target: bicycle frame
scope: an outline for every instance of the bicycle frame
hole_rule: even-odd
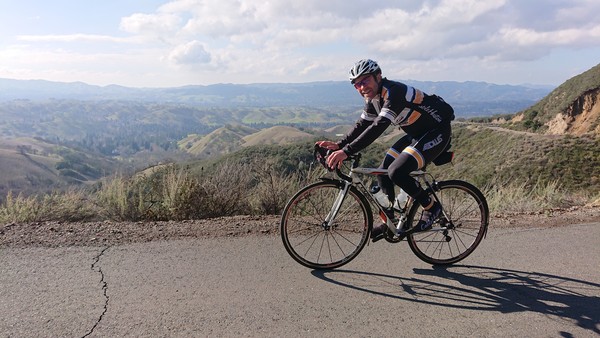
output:
[[[413,198],[409,198],[405,205],[400,209],[393,209],[399,213],[399,222],[395,224],[389,219],[384,211],[384,207],[379,203],[367,187],[361,177],[363,175],[377,176],[389,174],[387,169],[364,167],[359,167],[360,158],[360,154],[350,157],[351,165],[349,175],[344,174],[339,168],[335,169],[337,175],[341,178],[344,185],[336,198],[331,210],[326,218],[326,225],[332,224],[347,194],[349,189],[352,185],[356,186],[361,193],[369,200],[371,204],[377,207],[378,214],[385,222],[388,227],[393,233],[397,234],[400,229],[405,226],[408,219],[408,212],[412,207],[414,202]],[[438,198],[435,194],[433,187],[436,182],[434,178],[428,179],[427,174],[424,170],[418,170],[411,173],[411,176],[416,178],[422,182],[427,186],[427,191],[433,195],[435,199],[439,202]],[[444,230],[442,228],[437,230]]]

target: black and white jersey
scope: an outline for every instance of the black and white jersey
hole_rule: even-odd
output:
[[[436,95],[428,95],[420,90],[400,82],[392,81],[383,78],[379,95],[366,103],[361,118],[368,121],[374,121],[379,115],[388,119],[394,124],[398,126],[413,138],[417,138],[425,133],[441,124],[448,123],[454,119],[454,112],[451,106],[446,103],[442,98]]]
[[[337,144],[348,153],[355,153],[365,148],[378,138],[390,124],[398,126],[412,138],[418,139],[430,131],[449,124],[454,118],[453,108],[437,95],[429,95],[413,87],[400,82],[389,80],[383,77],[379,94],[372,99],[367,101],[360,118],[356,123],[354,128]]]

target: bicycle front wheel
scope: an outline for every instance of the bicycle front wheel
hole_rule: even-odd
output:
[[[458,262],[470,255],[479,244],[486,234],[489,221],[489,211],[486,199],[478,189],[469,183],[458,180],[438,182],[435,192],[442,205],[443,213],[434,224],[432,230],[414,233],[408,236],[407,240],[413,253],[422,260],[433,265],[446,265]],[[408,215],[413,227],[418,221],[416,215],[420,215],[422,210],[421,206],[415,203]]]
[[[352,186],[344,197],[342,188],[344,183],[340,181],[325,181],[312,184],[302,189],[292,197],[285,207],[281,218],[280,231],[284,246],[293,259],[304,266],[314,269],[331,269],[339,267],[349,262],[357,256],[364,247],[369,238],[369,232],[372,227],[372,218],[371,209],[363,194]],[[338,212],[330,222],[331,214]],[[341,202],[339,208],[334,207],[337,202]]]

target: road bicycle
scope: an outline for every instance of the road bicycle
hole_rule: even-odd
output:
[[[388,227],[385,239],[392,244],[406,239],[411,250],[418,258],[433,265],[448,265],[461,261],[472,253],[486,235],[489,221],[489,211],[486,199],[479,189],[467,182],[460,180],[449,180],[437,181],[425,168],[412,172],[411,176],[418,180],[430,195],[442,205],[442,212],[430,230],[419,232],[414,227],[419,220],[423,208],[411,198],[402,204],[394,206],[395,215],[399,215],[397,225],[386,215],[382,206],[367,187],[366,176],[387,175],[387,170],[360,166],[361,154],[350,155],[344,163],[343,169],[336,168],[332,170],[326,166],[325,159],[329,153],[315,145],[315,158],[330,171],[334,171],[337,177],[321,177],[319,181],[308,185],[298,191],[285,206],[280,220],[280,233],[284,246],[293,259],[304,266],[314,269],[334,269],[350,262],[357,256],[369,241],[374,221],[373,209]],[[436,166],[451,162],[451,156],[448,160],[436,161]]]

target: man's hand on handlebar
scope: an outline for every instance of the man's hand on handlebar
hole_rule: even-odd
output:
[[[327,165],[331,168],[341,168],[343,161],[349,156],[342,150],[337,150],[329,155],[327,159]]]
[[[319,141],[314,144],[325,149],[332,150],[332,151],[326,160],[326,164],[330,169],[341,168],[343,161],[348,157],[346,153],[342,150],[341,151],[337,143],[330,141]]]
[[[315,144],[320,147],[323,148],[330,150],[334,150],[334,151],[339,149],[339,147],[337,143],[330,141],[319,141],[315,143]]]

